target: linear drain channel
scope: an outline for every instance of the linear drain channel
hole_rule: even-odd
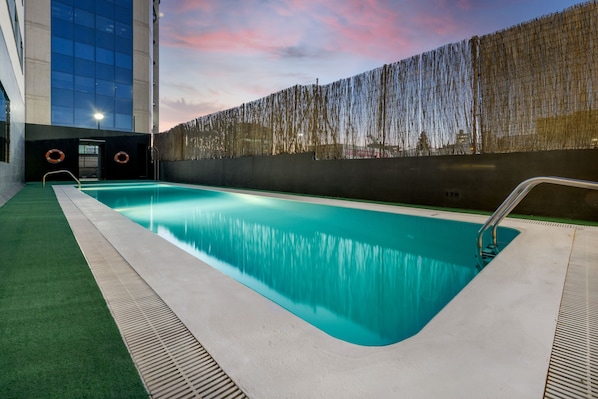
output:
[[[228,399],[247,398],[245,394],[220,367],[174,313],[131,267],[72,202],[60,201],[63,210],[101,290],[151,398],[224,398]],[[62,194],[57,192],[58,197],[65,198]]]
[[[544,397],[548,399],[591,398],[598,398],[598,250],[594,242],[590,242],[590,234],[585,234],[583,230],[577,230],[572,253],[566,277],[549,367]]]

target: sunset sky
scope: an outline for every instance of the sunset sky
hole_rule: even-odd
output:
[[[292,0],[163,0],[160,6],[160,132],[165,131],[177,124],[208,114],[235,107],[297,84],[327,84],[461,40],[490,33],[585,2],[577,0]]]

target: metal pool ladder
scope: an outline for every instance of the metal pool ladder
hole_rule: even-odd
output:
[[[519,184],[496,210],[480,229],[477,236],[478,258],[481,269],[498,253],[497,240],[497,228],[499,223],[521,202],[534,187],[542,183],[546,183],[589,189],[598,190],[598,182],[587,181],[560,177],[535,177],[526,180]],[[492,227],[492,242],[485,250],[483,247],[483,237],[485,232]]]
[[[77,182],[79,190],[80,188],[81,190],[81,183],[79,179],[72,173],[68,170],[64,169],[65,170],[59,170],[47,172],[48,173],[44,174],[42,181],[42,186],[45,187],[46,177],[51,174],[63,173],[67,173],[68,174]]]

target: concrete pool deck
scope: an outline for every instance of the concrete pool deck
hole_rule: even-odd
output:
[[[520,398],[543,397],[561,298],[570,257],[573,251],[585,250],[598,242],[598,228],[507,219],[501,225],[518,229],[522,233],[506,248],[418,334],[404,341],[384,347],[361,347],[332,338],[279,306],[70,186],[53,186],[61,204],[75,206],[173,311],[226,372],[250,398],[367,398],[371,397],[446,398]],[[483,216],[364,203],[282,195],[276,196],[307,201],[479,223],[487,219]],[[87,238],[76,235],[79,242]]]

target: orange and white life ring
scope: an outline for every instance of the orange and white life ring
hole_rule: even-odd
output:
[[[130,158],[128,154],[127,153],[123,151],[120,151],[114,155],[114,161],[120,164],[124,164],[128,163]]]
[[[52,164],[56,164],[61,162],[65,159],[65,155],[64,152],[58,149],[51,149],[46,152],[45,156],[47,161]]]

